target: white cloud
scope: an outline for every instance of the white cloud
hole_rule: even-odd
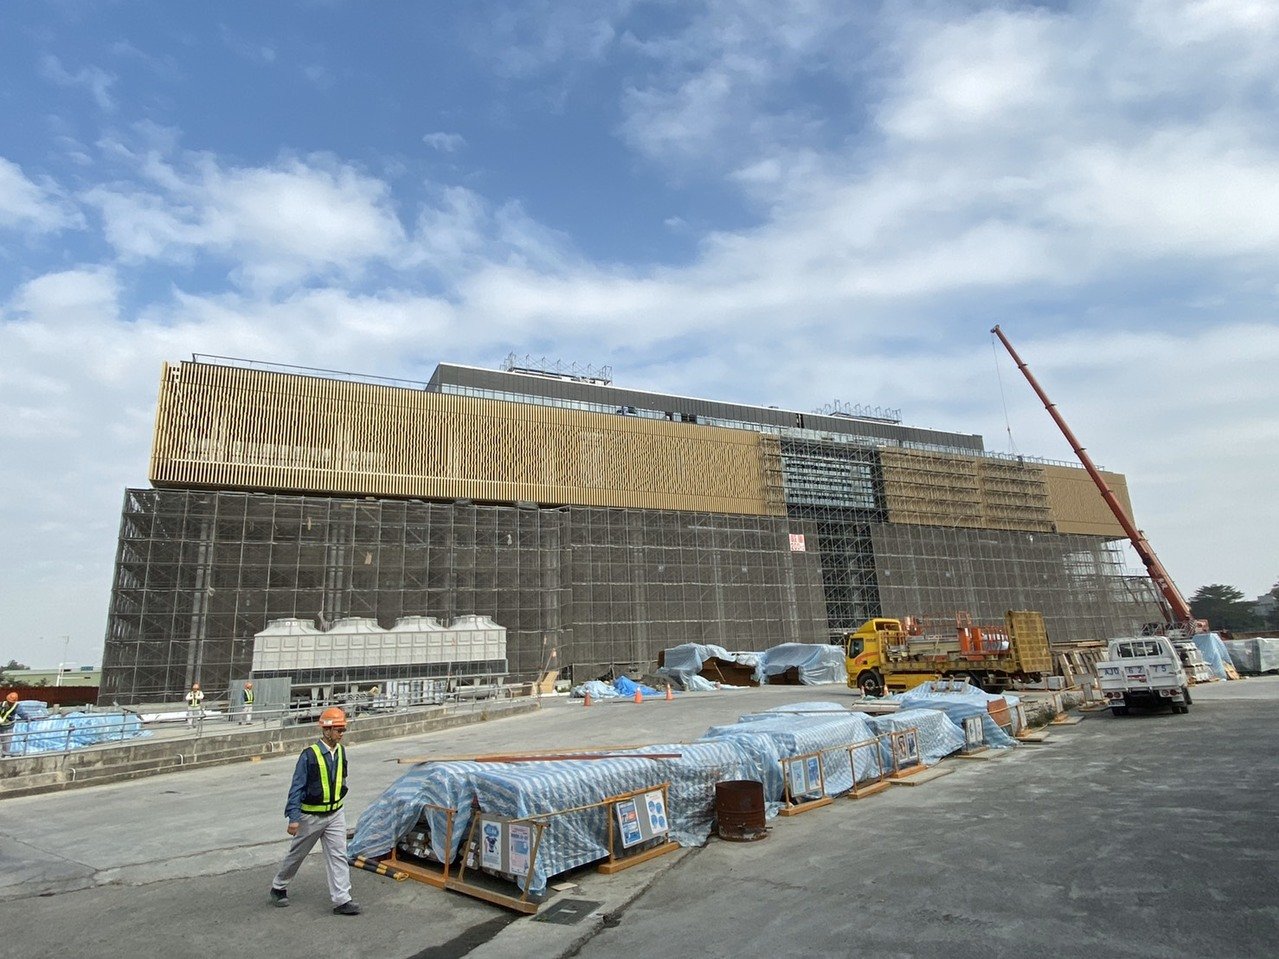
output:
[[[65,68],[57,56],[47,55],[41,59],[41,72],[44,77],[60,86],[69,87],[83,87],[88,91],[99,108],[105,112],[113,112],[116,106],[111,90],[117,79],[115,75],[95,66],[84,67],[72,73]]]
[[[425,134],[422,139],[425,144],[440,152],[454,153],[466,146],[466,140],[462,135],[455,133],[439,132]]]
[[[79,213],[64,200],[51,185],[40,185],[27,178],[17,164],[0,156],[0,227],[24,227],[40,232],[50,232],[65,228],[84,225]]]
[[[183,260],[200,251],[230,258],[246,286],[269,290],[318,276],[357,276],[368,263],[395,256],[405,237],[391,204],[387,185],[349,166],[320,157],[284,159],[272,167],[242,168],[221,166],[212,156],[199,156],[180,166],[152,153],[134,160],[151,181],[150,187],[99,186],[84,192],[84,200],[101,211],[106,238],[126,261],[157,259]]]

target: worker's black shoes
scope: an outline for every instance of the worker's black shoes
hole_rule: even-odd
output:
[[[336,915],[346,915],[353,916],[361,914],[361,907],[353,900],[350,900],[340,905],[334,907],[332,911]]]
[[[272,905],[279,907],[287,907],[290,903],[286,890],[277,888],[273,886],[270,889],[270,901]]]

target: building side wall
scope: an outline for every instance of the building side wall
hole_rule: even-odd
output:
[[[1065,533],[1121,538],[1126,535],[1086,470],[1049,465],[1043,467],[1049,499],[1057,529]],[[1125,476],[1117,473],[1102,471],[1103,476],[1131,521],[1133,513]]]
[[[1109,542],[1090,536],[878,524],[871,528],[882,615],[897,617],[912,615],[947,619],[964,610],[977,621],[999,623],[1008,609],[1031,609],[1043,613],[1051,642],[1068,642],[1105,639],[1117,635],[1130,635],[1143,623],[1159,618],[1157,606],[1131,591],[1123,575],[1122,554]]]
[[[764,649],[782,642],[824,642],[827,626],[819,554],[793,551],[789,534],[798,527],[783,517],[691,512],[575,507],[544,509],[414,501],[168,489],[126,491],[104,655],[102,702],[176,701],[195,679],[216,697],[251,669],[254,637],[270,620],[296,616],[321,626],[349,616],[375,619],[386,629],[402,616],[488,616],[506,629],[510,675],[529,679],[547,667],[573,667],[575,677],[652,664],[661,649],[687,642],[715,642],[737,649]]]
[[[775,442],[753,432],[425,392],[420,390],[202,363],[163,368],[149,479],[157,486],[535,503],[772,515],[784,513]]]

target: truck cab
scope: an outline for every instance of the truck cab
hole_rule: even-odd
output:
[[[884,679],[885,647],[899,644],[903,641],[904,633],[901,621],[889,618],[874,618],[863,623],[856,631],[846,634],[845,643],[847,682],[850,688],[859,688],[865,696],[880,696],[884,690]]]
[[[1188,687],[1189,683],[1178,651],[1165,635],[1110,639],[1106,659],[1097,662],[1095,668],[1100,688],[1115,716],[1126,715],[1133,706],[1156,708],[1168,705],[1174,713],[1188,713],[1191,699]]]

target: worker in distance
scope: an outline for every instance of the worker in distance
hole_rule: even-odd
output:
[[[358,916],[362,909],[352,898],[343,800],[347,792],[348,772],[346,753],[342,738],[346,730],[346,715],[339,707],[328,707],[320,715],[321,740],[302,750],[298,758],[286,804],[287,832],[294,839],[271,885],[269,899],[273,905],[281,907],[290,905],[287,889],[288,884],[317,840],[321,842],[334,915]]]

